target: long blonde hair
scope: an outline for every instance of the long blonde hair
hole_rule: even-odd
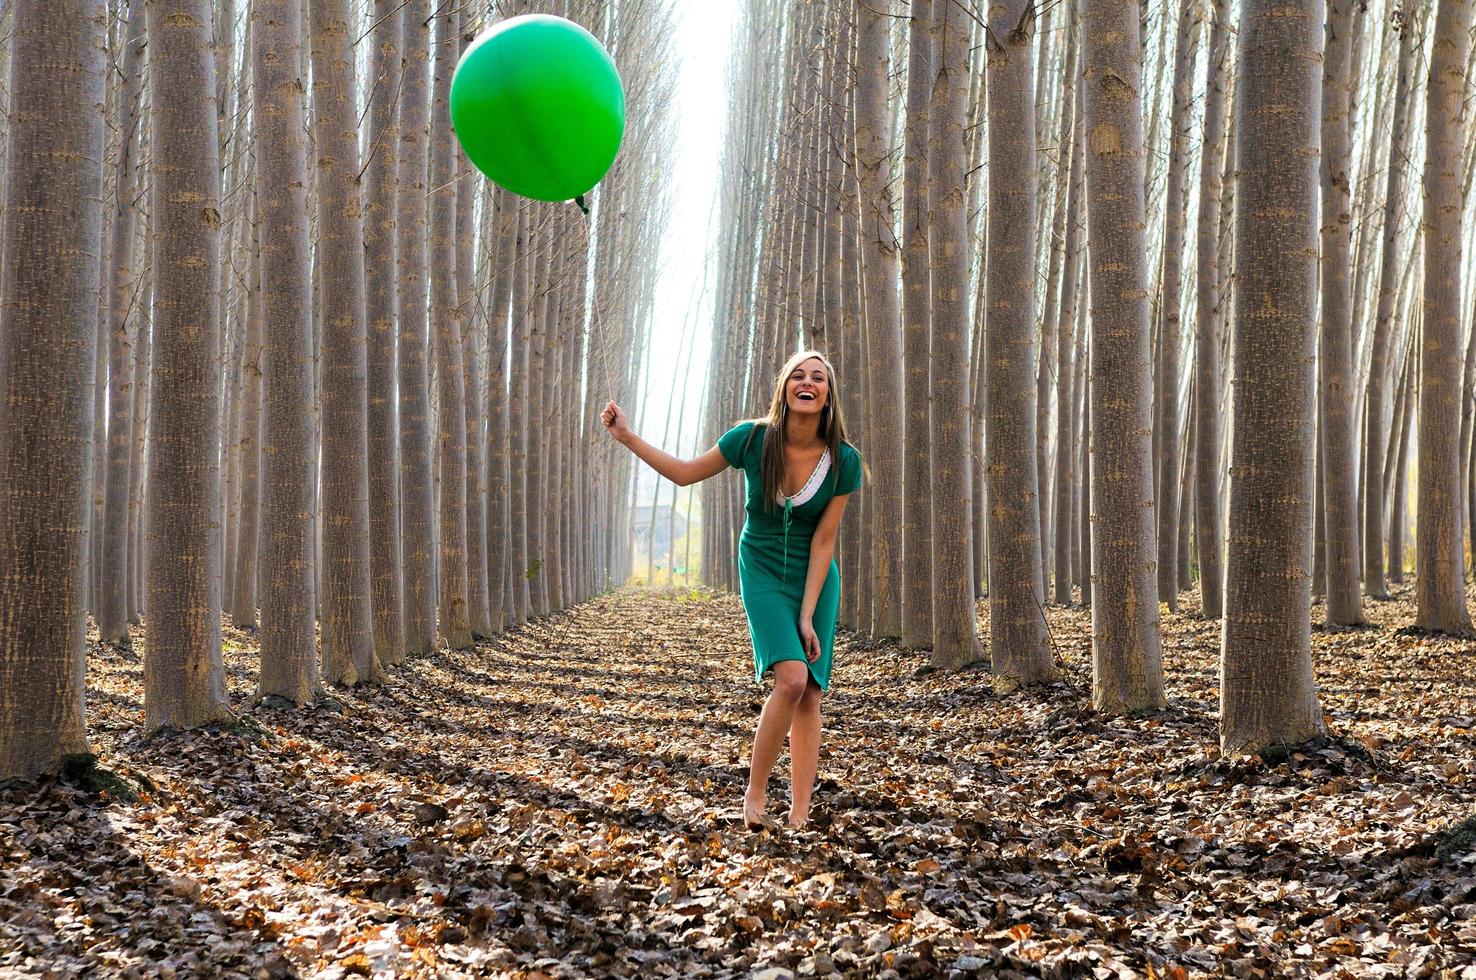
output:
[[[783,493],[787,437],[787,381],[795,369],[805,361],[813,358],[821,361],[827,374],[828,396],[821,413],[819,434],[831,453],[832,466],[839,468],[841,443],[847,442],[846,428],[840,406],[838,386],[835,369],[824,353],[813,350],[802,350],[792,355],[779,372],[767,415],[745,420],[755,422],[754,433],[764,426],[761,472],[762,488],[766,511],[777,509],[776,499]]]

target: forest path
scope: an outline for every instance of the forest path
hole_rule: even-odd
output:
[[[95,650],[88,672],[90,733],[104,765],[157,787],[142,803],[91,803],[65,786],[0,792],[0,975],[502,975],[746,975],[755,968],[902,974],[1155,975],[1381,969],[1417,976],[1442,965],[1476,969],[1476,859],[1444,867],[1431,857],[1435,832],[1472,813],[1476,790],[1476,643],[1396,635],[1408,601],[1370,605],[1383,624],[1360,632],[1317,633],[1317,669],[1335,741],[1276,765],[1218,759],[1214,711],[1218,629],[1186,616],[1165,616],[1170,710],[1146,719],[1103,720],[1088,709],[1089,614],[1051,609],[1052,634],[1073,683],[999,697],[983,672],[913,678],[918,654],[842,640],[827,716],[813,831],[751,834],[730,821],[746,778],[746,753],[764,691],[753,684],[743,609],[731,594],[621,590],[461,653],[441,652],[392,669],[390,686],[335,693],[343,707],[287,712],[251,706],[256,657],[251,635],[227,629],[227,662],[234,708],[253,720],[234,728],[141,740],[142,661],[138,653]],[[787,791],[784,759],[771,789],[771,811],[782,814]]]

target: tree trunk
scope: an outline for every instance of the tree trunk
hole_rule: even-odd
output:
[[[254,629],[257,625],[258,567],[260,533],[262,456],[261,452],[263,383],[262,262],[257,194],[253,186],[249,250],[247,255],[249,291],[242,369],[242,423],[240,428],[238,454],[241,467],[239,521],[236,555],[237,563],[231,607],[233,624],[240,629]]]
[[[364,218],[367,342],[367,400],[369,524],[374,659],[383,665],[402,663],[405,650],[403,575],[400,532],[398,404],[394,397],[397,370],[396,325],[398,294],[396,271],[396,188],[398,173],[399,131],[397,113],[401,72],[400,57],[402,26],[398,0],[374,0],[372,29],[368,37],[370,54],[368,159],[365,166]]]
[[[145,450],[145,439],[151,391],[148,380],[150,374],[152,327],[152,278],[149,272],[152,265],[152,246],[149,239],[144,240],[141,265],[143,278],[139,286],[139,323],[135,333],[133,440],[130,469],[129,558],[128,616],[130,625],[141,625],[144,602],[143,585],[145,562],[143,497],[147,473]]]
[[[1242,47],[1236,130],[1238,168],[1242,179],[1236,195],[1236,278],[1243,301],[1237,303],[1233,355],[1236,384],[1231,455],[1230,522],[1221,671],[1221,750],[1228,755],[1254,754],[1273,746],[1296,744],[1321,735],[1324,727],[1312,671],[1310,632],[1310,581],[1315,453],[1313,419],[1315,404],[1317,205],[1317,161],[1308,148],[1318,145],[1318,109],[1321,81],[1321,0],[1250,0],[1243,8],[1239,35]]]
[[[1357,498],[1357,435],[1353,411],[1354,395],[1351,260],[1352,211],[1349,140],[1352,87],[1350,56],[1354,0],[1327,0],[1326,29],[1322,99],[1321,206],[1321,346],[1319,364],[1320,417],[1322,421],[1327,603],[1326,618],[1330,625],[1349,626],[1363,623],[1359,578],[1359,552]]]
[[[220,481],[218,452],[220,380],[218,283],[219,170],[210,0],[150,0],[146,3],[151,80],[156,89],[150,118],[155,150],[153,216],[156,348],[150,381],[156,398],[148,439],[152,474],[148,502],[149,571],[145,658],[145,729],[192,728],[230,716],[221,648],[221,538],[218,532]],[[192,93],[191,97],[165,98],[161,93]]]
[[[1179,400],[1182,311],[1181,299],[1186,187],[1189,150],[1190,105],[1193,99],[1197,0],[1184,0],[1179,12],[1170,121],[1170,152],[1165,210],[1165,239],[1163,244],[1158,347],[1160,387],[1156,421],[1157,591],[1171,612],[1178,608],[1177,532],[1180,516],[1178,500],[1181,440],[1179,434],[1180,404]]]
[[[929,363],[930,281],[927,209],[929,106],[936,61],[932,38],[934,0],[911,0],[903,177],[903,203],[902,302],[905,374],[901,396],[906,417],[904,431],[905,488],[908,504],[903,510],[902,645],[914,649],[930,649],[933,644],[933,579],[930,420],[931,377]],[[1028,49],[1024,71],[1029,72]]]
[[[1055,677],[1043,614],[1038,475],[1036,471],[1035,332],[1036,181],[1007,175],[1035,175],[1034,102],[1030,55],[1036,15],[1033,0],[1012,0],[992,6],[986,38],[990,169],[986,266],[987,460],[990,524],[990,631],[993,672],[1006,687],[1049,682]]]
[[[126,13],[121,71],[122,81],[120,124],[122,131],[116,168],[116,192],[112,218],[111,255],[108,267],[108,393],[109,419],[101,553],[94,607],[101,642],[127,647],[131,645],[127,615],[128,564],[127,519],[130,506],[133,416],[134,359],[128,317],[135,301],[134,228],[139,183],[137,152],[142,80],[139,58],[144,42],[144,14],[141,1]]]
[[[928,212],[932,284],[929,365],[933,380],[929,389],[930,445],[937,458],[932,461],[930,494],[933,501],[933,637],[931,663],[935,668],[958,669],[983,657],[975,626],[977,616],[973,600],[972,499],[969,477],[969,237],[964,192],[966,160],[964,138],[968,110],[970,18],[962,7],[945,3],[932,20],[933,47],[937,69],[930,109]]]
[[[1095,0],[1088,5],[1083,27],[1088,225],[1092,248],[1092,328],[1090,394],[1093,429],[1091,461],[1094,604],[1093,609],[1093,706],[1110,714],[1138,713],[1164,706],[1153,511],[1152,351],[1147,294],[1142,101],[1132,84],[1141,78],[1142,54],[1133,0]],[[1177,384],[1175,367],[1166,384]]]
[[[1183,462],[1181,468],[1178,491],[1181,516],[1176,535],[1178,582],[1178,591],[1187,591],[1193,587],[1191,569],[1191,539],[1192,521],[1185,516],[1192,512],[1196,458],[1196,443],[1193,432],[1196,408],[1193,392],[1191,387],[1184,421],[1182,445]]]
[[[1224,575],[1221,559],[1223,512],[1221,504],[1222,446],[1221,350],[1222,339],[1219,327],[1228,290],[1221,289],[1221,216],[1227,121],[1225,88],[1233,70],[1229,58],[1229,0],[1213,0],[1213,23],[1209,50],[1197,225],[1197,291],[1194,384],[1194,398],[1198,408],[1195,415],[1195,538],[1200,577],[1202,616],[1218,620],[1223,614]]]
[[[258,197],[261,221],[264,412],[262,440],[263,528],[259,543],[261,627],[261,670],[257,694],[301,704],[317,697],[321,689],[315,631],[315,556],[312,513],[315,506],[313,304],[309,259],[303,83],[299,73],[302,46],[299,0],[253,0],[252,23]]]
[[[1076,386],[1075,333],[1079,301],[1078,288],[1083,267],[1080,234],[1084,209],[1083,202],[1084,114],[1082,89],[1072,71],[1069,80],[1074,105],[1068,143],[1062,151],[1070,154],[1062,289],[1057,328],[1057,416],[1054,526],[1055,544],[1054,579],[1057,604],[1068,607],[1072,601],[1072,554],[1076,475],[1074,459],[1077,390]],[[1078,19],[1073,6],[1071,44],[1076,44]]]
[[[513,615],[509,625],[517,626],[528,622],[530,602],[527,520],[527,494],[529,363],[529,346],[532,269],[534,262],[531,229],[534,208],[518,200],[516,207],[518,214],[514,254],[517,258],[510,271],[513,278],[510,295],[511,325],[510,381],[508,423],[508,498],[510,538],[507,565],[512,594]],[[617,584],[624,584],[626,574],[618,575]]]
[[[488,359],[486,452],[487,532],[490,628],[494,634],[502,632],[508,624],[507,606],[510,593],[510,530],[508,518],[509,487],[507,366],[510,350],[508,331],[510,298],[516,273],[516,255],[519,214],[519,201],[507,192],[492,186],[484,200],[484,220],[493,222],[495,247],[491,257],[491,300],[488,313],[489,349]]]
[[[429,421],[426,255],[426,211],[428,148],[428,120],[429,8],[423,0],[413,0],[402,8],[403,74],[399,90],[399,147],[396,230],[400,328],[399,345],[400,473],[405,645],[407,653],[422,654],[435,648],[437,597],[432,580],[434,494]]]
[[[384,676],[374,654],[369,528],[368,403],[364,230],[360,180],[354,58],[347,0],[310,0],[313,74],[313,99],[318,201],[317,255],[322,271],[323,446],[322,453],[323,538],[322,653],[324,679],[330,684],[347,686],[380,681]]]
[[[1476,4],[1473,0],[1440,0],[1430,60],[1426,117],[1425,215],[1425,256],[1420,363],[1421,386],[1418,436],[1416,554],[1417,627],[1427,630],[1463,635],[1470,633],[1471,624],[1464,593],[1463,502],[1460,446],[1462,364],[1461,281],[1464,254],[1462,192],[1464,161],[1462,115],[1471,30]]]
[[[87,590],[94,373],[99,307],[104,84],[105,10],[97,0],[58,0],[52,4],[19,3],[12,8],[9,149],[0,294],[5,318],[0,350],[0,487],[0,579],[7,599],[0,603],[0,780],[31,779],[56,769],[68,755],[88,751],[84,720],[84,636]]]
[[[861,192],[862,264],[866,339],[869,351],[866,384],[871,393],[904,391],[904,380],[898,292],[899,243],[896,238],[891,173],[887,103],[890,80],[888,68],[888,20],[877,4],[855,4],[857,44],[857,78],[854,98],[858,178]],[[867,495],[873,528],[894,529],[903,526],[903,416],[898,411],[872,411],[868,428],[868,462],[874,481]],[[886,531],[873,535],[874,607],[870,629],[876,637],[899,637],[902,633],[903,575],[903,541],[894,532]]]
[[[1398,436],[1392,441],[1396,452],[1391,469],[1392,484],[1388,539],[1387,575],[1390,581],[1399,585],[1404,581],[1406,534],[1406,506],[1408,491],[1408,469],[1411,453],[1410,433],[1413,428],[1418,398],[1418,373],[1416,360],[1411,352],[1400,399],[1396,402],[1398,423]]]

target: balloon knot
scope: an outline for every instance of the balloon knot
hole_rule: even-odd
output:
[[[584,199],[583,195],[577,195],[573,202],[578,206],[585,216],[589,215],[590,211]]]

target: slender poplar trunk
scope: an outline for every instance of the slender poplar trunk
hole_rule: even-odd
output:
[[[146,7],[151,82],[155,86],[150,123],[154,141],[152,220],[156,346],[151,382],[156,398],[148,436],[152,479],[148,499],[149,570],[144,679],[145,729],[197,727],[229,716],[221,642],[221,538],[218,531],[219,507],[220,350],[218,248],[221,224],[211,0],[148,0]],[[191,93],[190,97],[169,98],[164,93]]]
[[[1325,731],[1312,670],[1310,624],[1315,442],[1311,421],[1315,410],[1317,178],[1318,115],[1322,70],[1319,57],[1322,39],[1321,0],[1249,0],[1243,8],[1240,29],[1242,57],[1237,103],[1237,165],[1242,178],[1235,201],[1237,302],[1233,354],[1236,383],[1231,456],[1230,523],[1221,670],[1221,749],[1228,755],[1249,754],[1318,737]]]
[[[84,650],[91,487],[94,375],[99,310],[103,125],[106,19],[104,5],[96,0],[57,0],[51,4],[21,3],[12,6],[9,147],[0,296],[5,321],[0,339],[0,488],[0,581],[6,583],[0,609],[0,780],[33,778],[55,770],[69,754],[88,752],[84,719]]]
[[[252,23],[258,198],[261,228],[261,314],[263,321],[262,531],[259,542],[261,627],[261,669],[257,695],[301,704],[316,698],[322,690],[315,635],[315,556],[312,513],[315,505],[313,303],[309,257],[303,82],[299,72],[302,44],[299,0],[253,0]]]
[[[1427,86],[1425,191],[1425,255],[1420,374],[1416,572],[1417,627],[1427,630],[1464,635],[1472,630],[1464,593],[1463,508],[1460,438],[1463,358],[1461,291],[1464,252],[1462,179],[1464,175],[1463,105],[1468,99],[1465,75],[1476,3],[1471,0],[1440,0],[1435,25]]]
[[[1158,709],[1165,704],[1159,625],[1153,509],[1152,352],[1147,295],[1142,101],[1139,92],[1123,81],[1140,79],[1142,58],[1137,11],[1133,0],[1091,0],[1084,19],[1083,52],[1087,141],[1086,174],[1093,296],[1090,395],[1093,426],[1091,465],[1094,600],[1092,623],[1094,708],[1114,715]]]

